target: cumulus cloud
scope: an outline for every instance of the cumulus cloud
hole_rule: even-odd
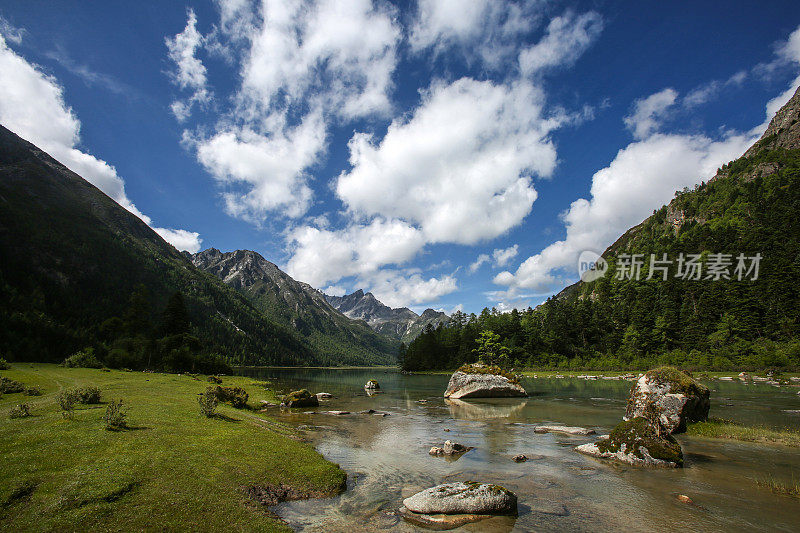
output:
[[[64,99],[63,90],[56,79],[44,73],[8,47],[4,35],[0,35],[0,71],[3,75],[0,79],[0,123],[21,137],[34,144],[97,187],[115,201],[149,225],[153,222],[149,217],[140,212],[126,194],[124,181],[108,163],[76,148],[80,140],[80,122]],[[199,249],[200,238],[197,233],[159,228],[154,228],[168,236],[178,238],[173,245]],[[193,242],[188,236],[194,236]]]
[[[325,128],[322,122],[321,114],[317,112],[306,115],[301,123],[291,128],[278,127],[270,134],[261,134],[247,127],[234,127],[219,131],[207,138],[187,139],[196,146],[198,160],[220,183],[233,189],[223,193],[226,210],[229,214],[258,224],[266,212],[280,210],[289,217],[303,216],[311,203],[312,193],[305,170],[314,163],[325,147]],[[247,191],[241,192],[242,184],[246,187]]]
[[[451,293],[457,290],[457,281],[453,276],[447,275],[439,277],[431,277],[426,279],[418,273],[409,273],[388,269],[384,269],[365,277],[360,281],[367,283],[375,297],[385,304],[393,308],[429,302]]]
[[[286,266],[288,275],[317,287],[351,276],[362,276],[376,272],[384,265],[401,265],[415,257],[425,244],[424,238],[419,230],[401,221],[377,218],[368,224],[355,224],[341,230],[322,229],[312,226],[301,226],[291,231],[288,237],[292,254]]]
[[[345,288],[341,286],[331,285],[321,290],[324,294],[332,296],[340,296],[338,297],[344,296],[347,292]]]
[[[634,104],[632,113],[623,119],[626,126],[633,134],[635,139],[642,139],[657,131],[666,115],[666,111],[675,104],[678,92],[671,88],[666,88],[645,98],[637,100]]]
[[[240,0],[219,0],[220,19],[209,38],[196,34],[194,15],[191,11],[185,34],[185,45],[179,49],[193,51],[178,57],[187,58],[185,71],[198,76],[186,76],[186,85],[197,85],[206,78],[201,64],[191,61],[196,47],[202,44],[238,63],[241,81],[231,98],[233,105],[224,119],[207,128],[185,133],[186,145],[194,148],[199,161],[222,186],[226,212],[259,225],[270,213],[295,218],[305,214],[312,200],[308,171],[326,154],[329,127],[333,120],[346,121],[374,115],[385,116],[391,109],[392,74],[396,65],[396,49],[401,37],[394,7],[386,3],[366,0],[282,1],[261,2],[256,8]],[[173,110],[179,118],[187,108],[179,101]]]
[[[581,251],[588,250],[600,253],[627,229],[639,223],[660,206],[670,201],[676,191],[710,178],[719,166],[741,155],[757,138],[749,134],[736,134],[717,141],[701,135],[671,135],[655,134],[647,139],[630,144],[619,152],[609,166],[597,172],[592,178],[591,199],[577,199],[562,216],[567,232],[566,238],[549,245],[539,253],[526,259],[514,273],[507,271],[498,274],[493,281],[498,284],[509,286],[512,290],[527,289],[542,293],[551,290],[564,280],[559,276],[559,269],[575,267]],[[560,272],[566,275],[566,279],[574,279],[578,271]]]
[[[540,18],[540,3],[535,1],[517,2],[494,2],[486,0],[473,0],[469,2],[458,0],[420,0],[417,4],[417,8],[412,26],[409,32],[409,43],[413,52],[419,54],[429,50],[433,50],[433,58],[445,53],[451,54],[454,50],[462,54],[470,61],[477,59],[481,60],[486,68],[492,69],[501,66],[505,60],[512,58],[516,60],[518,44],[514,41],[519,35],[529,31],[538,24]]]
[[[388,218],[399,218],[419,225],[428,242],[452,242],[469,244],[498,236],[520,223],[529,212],[537,194],[531,182],[531,175],[550,176],[556,164],[556,150],[547,135],[565,119],[543,116],[543,92],[529,83],[521,82],[509,86],[463,78],[450,84],[437,83],[432,86],[411,118],[394,120],[383,139],[376,143],[370,134],[356,133],[349,142],[351,170],[340,175],[336,187],[337,194],[353,213],[365,216],[378,215]]]
[[[520,69],[524,75],[532,75],[549,68],[572,65],[586,50],[601,33],[603,26],[603,19],[597,12],[592,11],[577,15],[569,10],[562,16],[553,18],[550,22],[543,38],[536,44],[522,51],[519,56]]]
[[[171,80],[182,89],[191,91],[189,98],[176,100],[171,105],[171,109],[176,118],[180,121],[186,120],[191,115],[191,109],[195,103],[205,106],[211,99],[211,94],[207,86],[207,71],[201,60],[196,55],[197,51],[202,46],[204,39],[196,27],[197,19],[193,10],[189,8],[187,24],[184,30],[171,38],[167,37],[165,41],[168,51],[168,57],[175,64],[175,68],[170,74]]]
[[[518,246],[519,245],[515,244],[509,248],[503,249],[495,249],[492,255],[495,265],[501,267],[507,265],[510,260],[517,256],[518,252]]]

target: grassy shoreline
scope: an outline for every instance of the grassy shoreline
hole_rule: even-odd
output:
[[[800,446],[800,431],[789,429],[774,429],[756,426],[747,426],[728,420],[710,418],[705,422],[692,423],[688,425],[686,435],[701,438],[733,440],[743,442],[749,442],[771,444],[778,444],[795,447]]]
[[[327,461],[310,446],[297,440],[291,429],[252,410],[240,410],[221,404],[216,419],[201,416],[196,396],[211,384],[202,376],[62,368],[55,365],[18,363],[0,375],[42,389],[42,396],[3,394],[0,398],[0,454],[4,459],[0,479],[0,525],[9,530],[189,530],[285,531],[289,528],[248,495],[248,488],[289,486],[295,494],[331,495],[341,491],[347,475],[336,465]],[[99,386],[103,402],[121,398],[127,408],[129,431],[105,431],[102,419],[106,405],[80,405],[71,421],[62,416],[55,397],[61,390],[83,386]],[[261,400],[275,401],[274,393],[248,377],[222,377],[224,386],[243,386],[250,395],[249,405],[259,405]],[[32,417],[9,419],[11,407],[27,402]]]

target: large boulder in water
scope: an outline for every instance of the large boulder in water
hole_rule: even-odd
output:
[[[632,387],[624,419],[628,420],[638,417],[645,417],[654,424],[658,423],[671,433],[685,432],[687,422],[707,421],[710,406],[709,389],[696,381],[687,374],[673,367],[662,367],[645,372]]]
[[[286,407],[315,407],[319,405],[319,402],[317,396],[313,395],[306,389],[291,392],[284,397],[281,404]]]
[[[403,501],[404,507],[415,513],[430,514],[468,514],[491,515],[508,515],[517,513],[517,498],[514,493],[498,485],[474,482],[454,482],[436,486],[417,493]]]
[[[616,426],[609,436],[596,442],[577,446],[576,451],[588,455],[605,459],[610,459],[637,466],[672,467],[683,467],[683,458],[681,446],[666,429],[651,423],[648,419],[641,417],[635,417]]]
[[[478,365],[465,365],[458,369],[450,378],[444,397],[456,399],[465,398],[514,397],[523,397],[528,395],[519,383],[517,377],[497,367]]]

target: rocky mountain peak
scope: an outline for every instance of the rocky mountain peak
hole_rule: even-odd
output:
[[[795,149],[800,148],[800,88],[798,88],[792,97],[773,117],[761,139],[745,152],[744,157],[748,157],[763,149],[775,149],[779,148],[790,149]]]

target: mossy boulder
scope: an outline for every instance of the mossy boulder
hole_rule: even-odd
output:
[[[688,374],[673,367],[664,366],[648,371],[637,380],[631,390],[624,419],[628,420],[638,417],[644,417],[650,420],[652,424],[659,424],[671,433],[685,432],[687,423],[707,420],[710,407],[710,390],[695,380]]]
[[[444,397],[453,399],[499,397],[523,397],[527,396],[525,389],[520,385],[516,376],[497,367],[476,364],[474,365],[465,365],[458,369],[450,378]]]
[[[493,515],[511,515],[517,513],[517,496],[512,492],[499,485],[475,482],[455,482],[436,486],[417,493],[403,501],[404,507],[413,513],[432,514],[470,514]]]
[[[675,467],[683,467],[683,458],[681,446],[665,428],[653,424],[645,417],[635,417],[617,425],[607,438],[591,443],[576,447],[577,452],[596,457],[613,460],[638,466]]]
[[[301,389],[303,390],[294,391],[284,396],[281,405],[287,407],[314,407],[319,406],[319,402],[316,396],[311,394],[307,389]]]

